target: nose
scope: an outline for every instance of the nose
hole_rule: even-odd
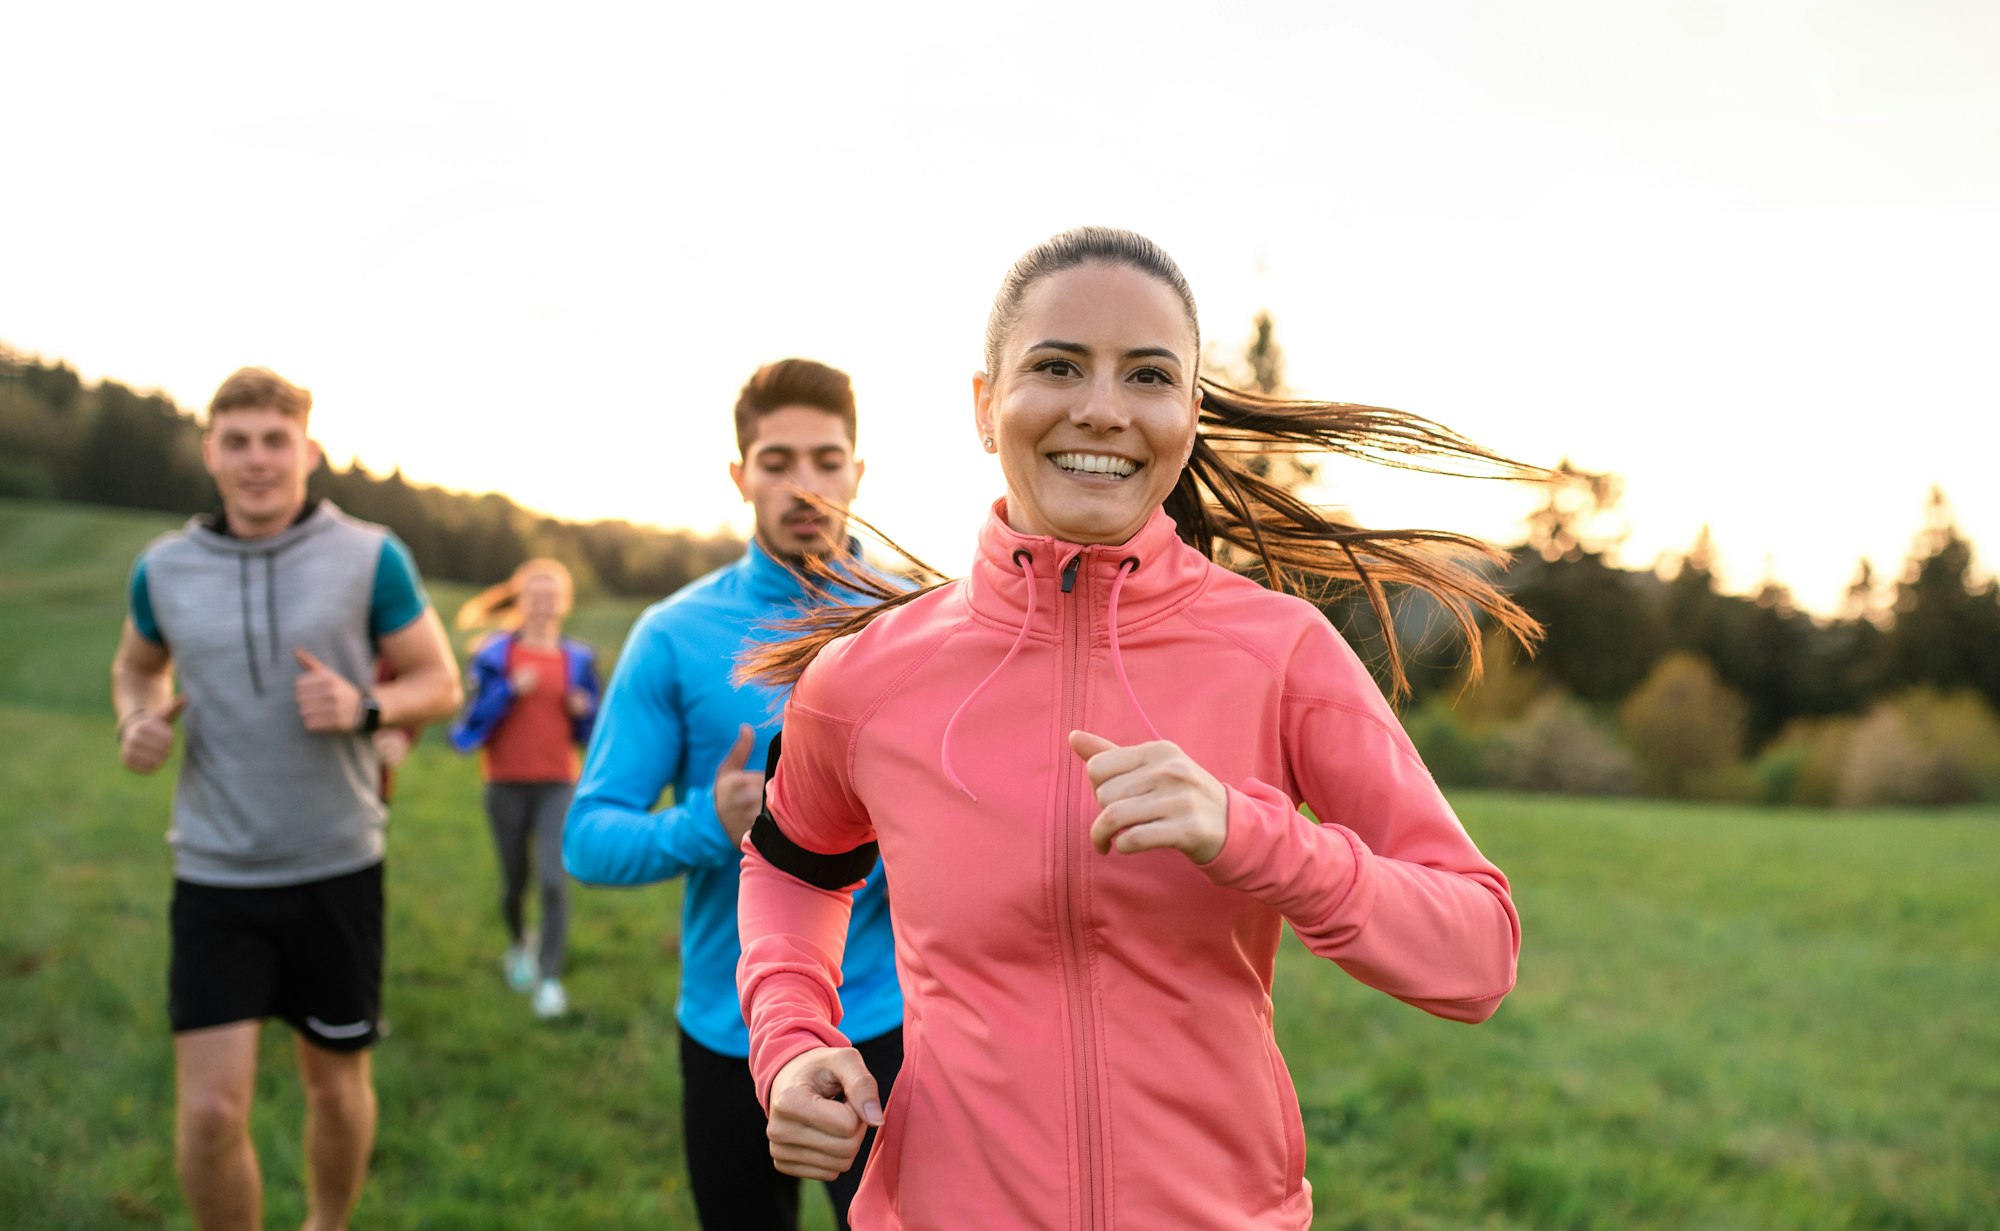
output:
[[[827,496],[833,488],[832,478],[818,466],[809,462],[802,462],[794,467],[789,477],[796,487],[814,495]]]
[[[1070,417],[1072,424],[1083,429],[1106,433],[1124,429],[1131,421],[1130,413],[1123,403],[1120,387],[1112,374],[1107,373],[1088,383],[1083,396],[1072,406]]]

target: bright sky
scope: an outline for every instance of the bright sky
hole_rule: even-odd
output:
[[[960,571],[1000,473],[972,437],[969,391],[987,308],[1005,267],[1034,241],[1082,221],[1133,227],[1162,242],[1191,277],[1209,336],[1238,349],[1258,308],[1271,310],[1300,391],[1423,412],[1515,456],[1623,474],[1627,563],[1645,565],[1712,525],[1726,582],[1747,590],[1771,570],[1811,610],[1832,611],[1862,555],[1894,573],[1939,482],[1989,567],[2000,555],[2000,7],[1981,0],[1421,3],[866,5],[215,5],[41,4],[10,9],[0,93],[10,167],[0,199],[0,340],[198,406],[235,366],[263,362],[316,391],[315,431],[331,454],[578,519],[608,516],[702,529],[748,525],[727,476],[734,392],[759,362],[800,353],[849,369],[862,401],[863,513],[948,571]],[[1327,494],[1370,523],[1439,525],[1514,542],[1532,498],[1519,490],[1339,469]]]

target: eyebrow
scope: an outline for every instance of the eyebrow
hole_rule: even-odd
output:
[[[1124,352],[1123,359],[1146,358],[1166,358],[1180,363],[1180,356],[1170,348],[1162,347],[1141,347]],[[1051,339],[1037,343],[1031,350],[1051,349],[1066,353],[1088,356],[1093,352],[1083,344]]]

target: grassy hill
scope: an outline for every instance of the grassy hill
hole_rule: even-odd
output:
[[[1279,1033],[1301,1095],[1319,1229],[1971,1230],[2000,1224],[2000,813],[1832,814],[1470,795],[1455,799],[1469,828],[1512,878],[1527,930],[1520,986],[1493,1021],[1474,1029],[1434,1020],[1367,990],[1288,942],[1276,991]],[[10,839],[0,881],[0,1228],[188,1228],[171,1166],[171,1057],[164,1008],[167,774],[141,779],[116,767],[105,682],[131,556],[169,521],[121,512],[0,501],[0,830]],[[571,1019],[544,1026],[499,981],[495,879],[472,766],[428,740],[402,778],[389,861],[389,1036],[376,1054],[383,1127],[358,1225],[374,1228],[692,1228],[682,1172],[673,1014],[678,889],[576,891]],[[273,1228],[300,1219],[299,1101],[284,1030],[267,1029],[256,1122]],[[580,608],[574,628],[607,649],[617,646],[637,604]],[[448,613],[463,594],[440,586],[435,596]],[[1231,1115],[1230,1091],[1214,1090],[1215,1114]],[[829,1225],[815,1197],[808,1226]]]

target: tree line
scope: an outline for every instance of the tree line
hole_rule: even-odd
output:
[[[743,553],[743,542],[733,537],[645,527],[622,521],[579,523],[538,516],[496,493],[467,494],[409,482],[399,469],[375,476],[358,459],[343,471],[323,463],[310,479],[310,489],[355,516],[386,525],[405,542],[425,576],[484,585],[502,580],[530,556],[555,556],[570,565],[582,590],[637,597],[662,596]],[[0,497],[68,500],[192,515],[216,508],[213,486],[200,461],[200,422],[163,395],[138,393],[111,379],[87,385],[66,362],[47,363],[0,345]]]
[[[1684,553],[1654,569],[1624,569],[1612,562],[1616,543],[1592,532],[1617,499],[1618,480],[1565,466],[1499,581],[1549,632],[1531,659],[1489,636],[1487,679],[1470,687],[1464,645],[1439,632],[1450,624],[1423,594],[1398,595],[1391,608],[1401,643],[1415,647],[1404,719],[1427,762],[1445,783],[1812,803],[1933,802],[2000,797],[2000,585],[1975,571],[1973,545],[1956,525],[1944,493],[1934,491],[1901,572],[1883,579],[1861,560],[1842,611],[1829,618],[1802,612],[1775,579],[1747,595],[1723,593],[1715,577],[1716,549],[1706,531]],[[110,379],[87,385],[72,368],[0,348],[0,496],[72,500],[189,514],[213,508],[213,488],[200,463],[198,422],[160,394],[140,394]],[[498,494],[469,495],[411,483],[398,470],[376,477],[357,462],[343,471],[321,465],[311,488],[358,516],[387,525],[407,543],[425,575],[485,585],[504,578],[529,555],[552,555],[569,563],[583,589],[642,598],[664,595],[742,553],[740,540],[605,521],[582,524],[537,516]],[[1207,356],[1203,362],[1242,386],[1282,393],[1282,356],[1265,315],[1241,357]],[[1354,591],[1326,601],[1328,615],[1371,664],[1385,664],[1380,628],[1370,604]],[[1269,461],[1278,481],[1301,486],[1316,477],[1309,461],[1280,456]]]
[[[1714,575],[1715,550],[1706,529],[1687,551],[1649,571],[1615,567],[1606,548],[1576,534],[1576,517],[1539,519],[1527,542],[1514,548],[1503,585],[1549,632],[1531,657],[1489,634],[1487,679],[1469,689],[1462,645],[1447,639],[1421,654],[1410,672],[1414,694],[1405,722],[1434,773],[1448,783],[1594,793],[1632,793],[1751,802],[1823,804],[1931,804],[2000,799],[2000,583],[1975,571],[1973,545],[1957,526],[1943,491],[1933,490],[1904,566],[1892,580],[1860,561],[1842,611],[1829,618],[1802,612],[1775,579],[1747,595],[1723,593]],[[1380,643],[1379,627],[1367,606],[1348,595],[1330,613],[1363,652]],[[1393,616],[1406,643],[1438,625],[1438,614],[1419,599],[1406,599]]]
[[[1945,493],[1933,489],[1902,570],[1886,579],[1861,558],[1840,612],[1824,618],[1799,610],[1783,584],[1769,578],[1749,595],[1724,593],[1716,580],[1716,548],[1706,528],[1687,550],[1651,569],[1620,568],[1612,561],[1618,538],[1601,532],[1621,493],[1617,476],[1581,471],[1564,461],[1497,581],[1548,630],[1531,658],[1489,630],[1483,640],[1488,672],[1477,686],[1468,679],[1466,647],[1439,606],[1420,592],[1392,597],[1391,616],[1400,644],[1416,651],[1405,667],[1413,693],[1402,709],[1406,726],[1435,775],[1448,784],[1812,804],[1927,804],[2000,797],[2000,582],[1975,570],[1974,546],[1956,525]],[[1284,396],[1284,364],[1269,314],[1260,314],[1241,354],[1205,354],[1203,366],[1239,386]],[[1356,588],[1322,605],[1385,685],[1387,656],[1377,615]],[[1284,455],[1271,459],[1267,476],[1297,488],[1317,478],[1313,465]]]

